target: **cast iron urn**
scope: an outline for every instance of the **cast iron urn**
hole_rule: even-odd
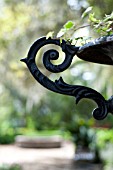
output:
[[[62,77],[61,77],[57,80],[53,81],[51,80],[42,73],[37,66],[35,60],[37,52],[44,46],[49,44],[53,44],[61,47],[62,50],[65,54],[65,58],[62,64],[56,65],[52,64],[51,60],[57,60],[59,57],[59,53],[56,49],[51,49],[47,51],[43,54],[43,63],[46,69],[53,73],[57,73],[62,72],[68,68],[71,64],[74,57],[78,57],[83,60],[90,62],[109,65],[113,65],[113,35],[111,35],[107,36],[101,37],[82,46],[78,47],[70,44],[64,40],[61,43],[59,39],[49,38],[43,37],[35,41],[30,48],[28,54],[27,58],[23,59],[20,60],[24,62],[25,62],[29,70],[33,76],[41,85],[50,90],[54,92],[66,95],[72,96],[76,98],[76,103],[78,103],[82,98],[86,98],[94,100],[97,104],[97,108],[94,109],[92,113],[95,119],[100,120],[104,119],[108,114],[109,113],[113,113],[113,96],[112,96],[107,100],[98,92],[95,90],[91,88],[79,85],[72,85],[65,83]]]

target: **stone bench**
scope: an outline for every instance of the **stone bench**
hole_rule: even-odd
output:
[[[61,136],[49,136],[51,137],[45,136],[29,136],[19,135],[17,136],[16,136],[15,140],[15,144],[20,147],[33,148],[57,148],[61,147],[63,139],[62,140]]]

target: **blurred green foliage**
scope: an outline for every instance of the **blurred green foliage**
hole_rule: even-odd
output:
[[[96,104],[88,100],[82,100],[76,108],[74,99],[66,96],[55,94],[46,90],[42,87],[32,78],[27,69],[19,60],[25,57],[30,46],[35,39],[45,35],[52,30],[58,32],[66,22],[68,23],[64,27],[68,29],[73,27],[73,22],[77,26],[85,24],[80,22],[79,18],[85,9],[89,6],[93,6],[97,17],[102,17],[106,14],[110,14],[112,12],[113,4],[111,0],[103,1],[77,0],[73,1],[69,0],[65,1],[57,0],[29,0],[22,1],[12,0],[2,0],[0,4],[0,45],[1,49],[0,62],[0,133],[0,143],[9,143],[14,141],[14,137],[19,133],[18,129],[24,129],[41,130],[54,130],[59,129],[63,131],[69,130],[73,128],[77,129],[80,125],[78,120],[81,120],[86,123],[91,122],[91,126],[97,124],[90,114]],[[71,84],[78,84],[88,86],[94,88],[103,93],[104,96],[108,98],[113,92],[112,85],[113,81],[112,74],[112,67],[95,65],[89,63],[85,63],[77,59],[72,65],[70,69],[62,74],[62,75],[67,82]],[[38,56],[37,54],[37,62],[41,70],[52,79],[58,78],[59,75],[48,73],[43,67],[40,56],[43,52],[41,50]],[[113,125],[113,118],[110,116],[110,124]],[[106,124],[106,120],[102,123],[98,123],[98,125]],[[94,34],[90,29],[90,33]],[[70,20],[74,21],[70,22]]]
[[[112,143],[113,145],[113,129],[108,129],[110,130],[106,129],[98,129],[96,130],[97,138],[98,143],[97,143],[100,148],[104,148],[107,144]]]
[[[14,165],[16,164],[12,165],[4,164],[0,166],[0,170],[21,170],[21,167],[18,165]]]

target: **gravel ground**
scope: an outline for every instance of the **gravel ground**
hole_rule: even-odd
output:
[[[76,162],[73,160],[74,156],[74,147],[72,143],[70,142],[64,142],[61,148],[47,149],[41,149],[21,148],[15,145],[0,145],[0,165],[5,164],[17,164],[21,165],[22,170],[102,170],[102,169],[101,165],[97,165],[89,163],[81,162]]]

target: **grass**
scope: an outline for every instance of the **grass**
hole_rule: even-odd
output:
[[[45,136],[49,137],[54,136],[61,136],[63,138],[69,140],[67,139],[71,139],[71,136],[69,132],[67,132],[59,130],[46,130],[38,131],[31,129],[33,130],[29,129],[22,128],[18,130],[18,134],[28,136],[34,137],[35,136]]]

